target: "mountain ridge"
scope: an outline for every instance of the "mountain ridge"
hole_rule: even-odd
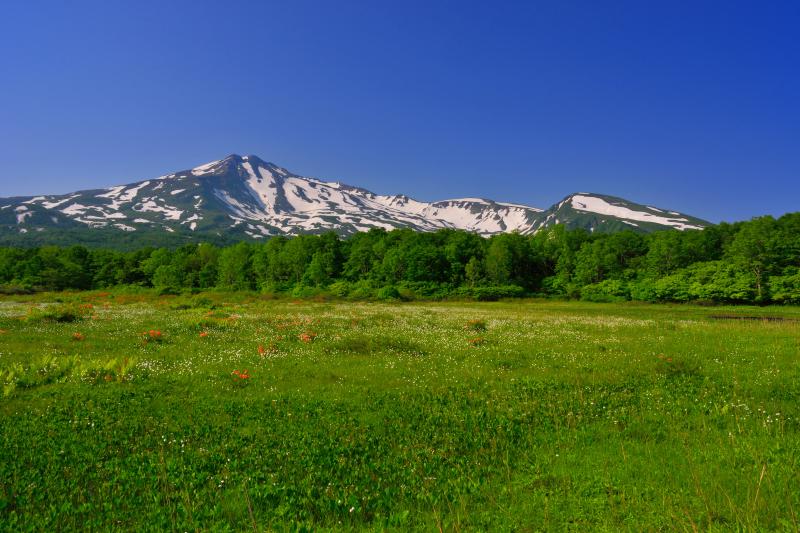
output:
[[[105,229],[113,233],[182,233],[199,238],[213,236],[226,239],[262,239],[278,235],[286,236],[333,231],[344,236],[375,228],[409,228],[421,231],[456,229],[474,232],[484,236],[513,231],[528,235],[557,223],[589,231],[610,232],[626,229],[643,232],[665,229],[701,229],[711,223],[685,214],[596,193],[573,193],[546,209],[521,204],[474,197],[448,199],[430,202],[420,201],[404,194],[384,195],[341,182],[301,176],[257,156],[232,154],[227,157],[184,170],[128,184],[56,195],[23,196],[0,198],[0,241],[25,240],[25,236],[39,233]]]

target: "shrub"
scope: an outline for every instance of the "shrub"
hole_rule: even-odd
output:
[[[478,332],[485,332],[487,329],[487,325],[485,320],[481,319],[474,319],[469,321],[465,324],[464,329],[469,331]]]
[[[503,285],[501,286],[480,286],[468,288],[466,295],[467,295],[479,301],[495,301],[503,298],[524,297],[525,291],[522,287],[514,285]]]
[[[291,293],[293,297],[302,298],[307,298],[317,296],[323,293],[320,288],[307,285],[298,284],[300,285],[295,286]]]
[[[622,301],[630,299],[630,294],[626,282],[622,280],[605,280],[598,283],[587,285],[581,289],[581,299],[586,301],[601,302],[611,302]]]
[[[655,302],[659,300],[656,292],[654,280],[650,279],[640,279],[640,280],[629,282],[628,287],[630,294],[630,299],[638,301]]]
[[[52,305],[42,308],[31,308],[26,319],[32,321],[67,323],[76,322],[84,319],[92,315],[93,311],[93,306],[89,304],[65,303],[67,304]]]
[[[396,286],[385,286],[380,288],[377,292],[377,298],[381,300],[396,300],[400,299],[400,294]]]
[[[333,296],[341,298],[348,296],[350,289],[350,284],[345,281],[337,281],[329,286],[327,290]]]
[[[5,295],[27,295],[35,293],[31,288],[19,285],[0,285],[0,294]]]
[[[371,283],[367,280],[361,280],[352,284],[348,297],[352,299],[367,299],[372,298],[375,294],[375,290]]]

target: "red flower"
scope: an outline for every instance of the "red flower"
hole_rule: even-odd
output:
[[[302,333],[298,336],[299,340],[305,343],[311,343],[317,335],[316,333],[310,332],[305,332],[303,333]]]

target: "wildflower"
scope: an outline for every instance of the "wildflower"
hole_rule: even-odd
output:
[[[485,339],[482,337],[475,337],[467,340],[467,341],[470,346],[477,347],[482,345],[485,343]]]
[[[266,350],[264,346],[263,345],[259,345],[258,348],[258,353],[262,356],[264,356],[266,354]]]
[[[204,338],[208,336],[208,332],[206,331],[202,331],[199,333],[199,337],[202,338]]]
[[[232,371],[232,376],[234,376],[234,380],[238,382],[241,382],[250,378],[249,371],[245,370],[241,372],[237,370]]]
[[[76,341],[83,341],[85,338],[86,337],[82,334],[78,332],[74,332],[72,336],[72,339]]]
[[[162,342],[162,334],[160,330],[151,329],[151,330],[142,333],[143,340],[145,343],[150,341],[157,342]]]
[[[305,332],[298,335],[298,339],[303,342],[306,343],[311,343],[317,335],[316,333],[310,332]]]

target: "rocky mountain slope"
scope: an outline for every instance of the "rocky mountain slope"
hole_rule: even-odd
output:
[[[463,198],[424,203],[404,195],[379,195],[358,187],[296,175],[281,167],[252,156],[231,156],[187,170],[132,184],[51,196],[0,198],[0,235],[31,238],[37,234],[103,230],[102,235],[127,234],[179,233],[194,238],[214,236],[232,239],[261,239],[271,236],[334,231],[344,236],[373,228],[410,228],[421,231],[432,231],[443,228],[461,229],[485,235],[515,231],[525,234],[556,224],[585,228],[590,231],[616,231],[627,229],[646,232],[664,228],[699,229],[709,224],[705,221],[673,211],[633,203],[619,198],[587,193],[573,194],[546,210],[534,207],[479,198]]]

